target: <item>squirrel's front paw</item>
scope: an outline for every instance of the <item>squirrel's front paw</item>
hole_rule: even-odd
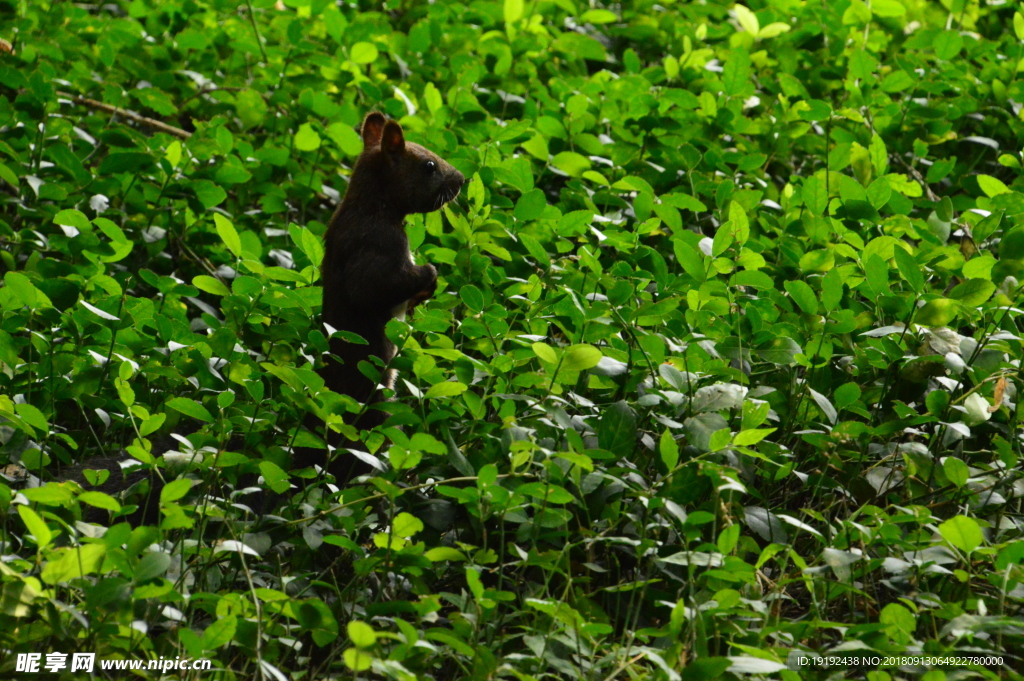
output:
[[[432,265],[428,264],[423,266],[425,272],[428,274],[426,286],[409,299],[406,312],[410,313],[414,310],[416,306],[434,296],[437,286],[437,269]]]

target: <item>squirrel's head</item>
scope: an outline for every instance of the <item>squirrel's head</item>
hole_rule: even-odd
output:
[[[457,196],[466,179],[461,173],[440,157],[422,146],[405,140],[403,130],[397,121],[386,119],[381,113],[373,112],[365,118],[361,131],[364,149],[356,170],[365,168],[374,189],[382,200],[405,214],[433,212]]]

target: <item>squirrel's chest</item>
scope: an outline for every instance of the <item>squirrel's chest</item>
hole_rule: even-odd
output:
[[[391,310],[391,317],[402,321],[406,320],[408,308],[411,301],[411,299],[402,301]],[[412,253],[406,248],[406,257],[409,267],[415,267],[415,261]]]

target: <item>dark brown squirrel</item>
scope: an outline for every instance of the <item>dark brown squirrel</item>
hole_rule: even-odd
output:
[[[364,148],[354,168],[343,200],[330,221],[325,236],[325,253],[321,268],[323,293],[322,314],[323,322],[336,330],[359,334],[368,344],[351,343],[337,337],[330,340],[330,353],[320,374],[329,389],[369,405],[380,398],[379,386],[360,371],[358,364],[376,356],[388,366],[397,350],[384,331],[388,320],[402,317],[433,295],[437,284],[437,270],[431,265],[414,265],[404,224],[407,214],[435,212],[458,195],[466,179],[461,173],[437,155],[418,144],[407,142],[400,124],[375,111],[366,116],[361,129]],[[370,469],[353,456],[342,456],[328,467],[340,484]],[[382,424],[389,415],[377,409],[364,409],[358,416],[350,415],[347,422],[363,430]],[[326,462],[324,450],[296,451],[296,464],[301,467]],[[384,368],[379,384],[386,389],[394,388],[395,370]],[[313,416],[305,422],[313,431],[323,430],[320,421]],[[343,441],[337,436],[328,439],[336,446]]]
[[[360,129],[365,147],[355,166],[344,199],[330,221],[325,238],[325,253],[321,268],[323,283],[323,322],[335,329],[357,333],[368,342],[364,345],[333,338],[330,342],[330,355],[320,373],[328,388],[365,404],[374,401],[378,386],[359,371],[358,364],[374,355],[387,364],[394,358],[396,347],[386,336],[385,327],[390,318],[403,316],[435,293],[438,273],[432,265],[414,265],[403,223],[406,214],[434,212],[456,197],[465,181],[463,175],[440,157],[420,145],[405,141],[402,126],[378,113],[370,113]],[[116,457],[95,457],[66,469],[58,479],[76,481],[91,489],[85,480],[84,469],[108,470],[112,475],[97,489],[114,495],[147,479],[151,484],[139,510],[128,519],[134,524],[159,522],[159,494],[163,484],[147,471],[122,472]],[[371,469],[355,457],[342,455],[327,468],[341,484]],[[327,464],[326,450],[300,447],[294,451],[296,468]],[[365,410],[349,423],[365,430],[384,423],[388,414],[378,410]],[[396,375],[393,369],[384,370],[380,384],[392,389]],[[322,435],[323,423],[311,415],[306,420],[306,427]],[[330,442],[334,447],[345,443],[335,433]],[[98,522],[96,511],[90,511],[86,519]],[[156,455],[173,446],[169,444],[155,449]],[[254,503],[262,509],[263,498]]]

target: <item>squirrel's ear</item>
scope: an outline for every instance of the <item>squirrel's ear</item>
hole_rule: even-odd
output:
[[[381,150],[391,153],[400,153],[404,151],[405,143],[403,131],[399,123],[393,120],[387,122],[384,126],[381,139]]]
[[[366,116],[362,125],[361,134],[365,149],[379,145],[387,122],[383,114],[376,112],[372,112]]]

